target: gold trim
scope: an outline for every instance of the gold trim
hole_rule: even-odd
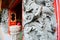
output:
[[[1,7],[2,3],[2,0],[0,0],[0,11],[2,11]]]

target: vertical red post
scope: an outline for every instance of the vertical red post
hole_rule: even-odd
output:
[[[60,40],[60,0],[54,0],[54,5],[56,18],[57,25],[56,29],[57,27],[57,40]]]

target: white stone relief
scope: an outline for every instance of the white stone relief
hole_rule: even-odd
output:
[[[23,21],[24,25],[24,40],[56,40],[56,18],[54,13],[53,0],[24,0],[24,5],[23,3],[24,7],[24,23]],[[26,20],[26,18],[27,18],[27,19]]]

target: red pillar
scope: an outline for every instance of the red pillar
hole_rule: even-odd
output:
[[[54,5],[56,18],[57,25],[56,29],[57,27],[56,31],[57,29],[56,33],[57,31],[57,40],[60,40],[60,0],[54,0]]]

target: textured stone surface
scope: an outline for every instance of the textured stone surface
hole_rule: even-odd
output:
[[[24,0],[24,5],[23,3],[24,7],[24,23],[23,21],[24,25],[24,40],[56,40],[56,18],[54,13],[53,0]],[[26,20],[26,18],[27,18],[27,19]]]
[[[3,9],[2,13],[1,14],[1,27],[2,27],[4,32],[7,33],[8,31],[8,9]]]

